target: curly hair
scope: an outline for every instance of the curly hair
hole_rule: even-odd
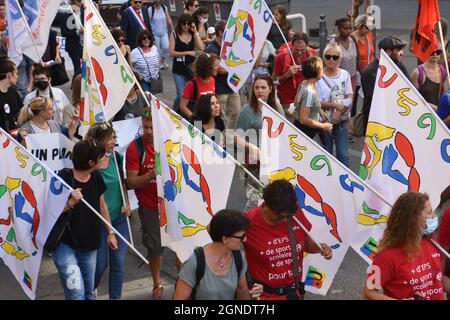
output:
[[[213,73],[214,63],[216,59],[210,55],[206,53],[203,53],[198,56],[195,61],[195,72],[196,76],[202,79],[207,79],[212,76],[213,76]]]
[[[286,212],[291,214],[295,214],[298,209],[298,202],[295,190],[291,183],[285,180],[275,180],[264,188],[263,193],[264,204],[277,213],[282,213]]]

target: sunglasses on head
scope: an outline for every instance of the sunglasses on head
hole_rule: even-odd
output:
[[[324,56],[326,60],[333,60],[335,61],[339,60],[340,56],[338,55],[326,55]]]
[[[104,123],[100,123],[98,124],[101,129],[103,130],[107,130],[107,129],[112,127],[112,124],[109,122],[102,122]]]
[[[438,56],[442,55],[443,52],[444,51],[439,49],[435,51],[431,54],[434,55]]]

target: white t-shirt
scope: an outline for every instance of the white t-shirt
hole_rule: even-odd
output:
[[[157,79],[159,75],[159,56],[157,47],[154,45],[148,53],[143,53],[142,49],[138,47],[132,50],[131,55],[131,61],[133,66],[133,70],[139,74],[144,76],[144,80],[148,82],[152,79]]]
[[[70,102],[67,97],[61,89],[52,87],[52,88],[45,93],[40,92],[39,95],[47,98],[51,98],[50,95],[50,90],[51,90],[53,98],[53,104],[54,114],[53,119],[60,125],[64,127],[68,127],[67,121],[68,121],[64,115],[64,112],[66,108],[73,114],[73,108]],[[37,89],[28,94],[24,99],[24,106],[28,105],[31,100],[36,97],[37,93]],[[70,119],[71,121],[71,114]]]
[[[317,90],[319,94],[321,101],[334,102],[342,103],[346,95],[353,93],[351,78],[348,72],[344,69],[340,69],[338,74],[334,77],[328,77],[324,72],[322,78],[317,84]],[[324,110],[328,118],[331,119],[334,109],[329,108]],[[342,117],[342,121],[348,119],[348,113]]]

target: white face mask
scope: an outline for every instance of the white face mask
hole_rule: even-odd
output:
[[[439,223],[438,217],[437,216],[433,218],[426,219],[426,228],[422,229],[422,234],[426,235],[430,235],[431,234],[436,230],[437,230]]]
[[[199,19],[202,24],[204,24],[208,22],[208,19],[202,18]]]

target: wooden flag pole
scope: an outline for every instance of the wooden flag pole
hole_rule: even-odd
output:
[[[446,55],[445,40],[444,42],[442,27],[441,20],[439,20],[438,24],[440,40],[442,47],[442,55],[444,60],[446,72],[447,72],[447,80],[450,87],[450,72],[448,63]]]

